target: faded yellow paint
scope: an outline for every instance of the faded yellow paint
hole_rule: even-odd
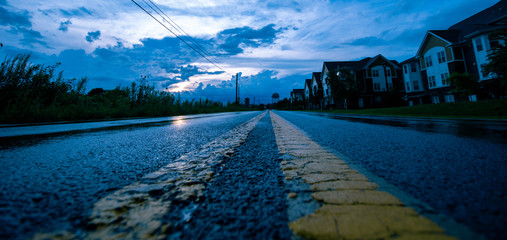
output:
[[[417,214],[414,210],[406,206],[396,197],[386,192],[376,190],[378,185],[370,181],[367,177],[352,169],[342,160],[324,149],[292,125],[274,113],[270,112],[276,139],[281,153],[288,154],[293,158],[281,160],[281,168],[288,180],[298,178],[302,179],[309,184],[314,199],[324,204],[321,208],[289,224],[294,233],[307,239],[441,239],[446,240],[455,238],[445,235],[444,230],[430,220]],[[295,193],[291,193],[288,197],[295,198],[299,196]]]

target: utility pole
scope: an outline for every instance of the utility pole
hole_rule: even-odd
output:
[[[235,101],[238,105],[239,104],[238,93],[238,73],[236,73],[236,97]]]

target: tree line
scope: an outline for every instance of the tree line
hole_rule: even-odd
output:
[[[155,90],[154,86],[149,84],[146,77],[142,77],[127,87],[117,87],[112,90],[105,90],[101,88],[96,88],[86,93],[87,78],[73,79],[64,79],[62,71],[56,71],[60,64],[48,65],[34,64],[29,61],[31,54],[21,54],[9,59],[7,57],[0,66],[0,123],[20,123],[66,121],[119,118],[129,117],[164,116],[246,110],[240,106],[233,104],[225,104],[208,100],[187,100],[183,101],[172,93]]]

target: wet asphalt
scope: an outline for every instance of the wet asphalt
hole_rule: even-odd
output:
[[[438,212],[446,215],[491,239],[505,239],[504,227],[507,222],[507,178],[507,148],[505,144],[500,143],[498,138],[481,137],[476,134],[449,134],[449,132],[421,131],[398,124],[394,126],[343,120],[330,117],[294,112],[275,112],[307,133],[314,140],[323,146],[347,158],[347,163],[361,166],[372,173],[434,208]]]
[[[184,239],[290,239],[291,233],[288,227],[286,192],[284,184],[284,176],[279,166],[279,156],[275,138],[269,115],[268,113],[252,131],[245,142],[232,157],[225,159],[221,165],[215,167],[216,176],[206,188],[203,201],[194,207],[195,209],[188,221],[183,224],[179,238]]]
[[[92,131],[64,133],[6,138],[2,138],[0,142],[0,239],[26,239],[38,232],[48,232],[64,229],[82,229],[94,203],[109,193],[134,182],[146,174],[152,172],[169,163],[176,158],[199,147],[260,113],[258,112],[211,115],[208,117],[161,123],[126,126]]]
[[[66,229],[77,232],[84,228],[93,203],[114,191],[139,180],[143,176],[158,169],[184,154],[193,151],[261,112],[212,115],[206,117],[176,121],[120,126],[105,129],[18,137],[0,138],[0,234],[0,239],[27,239],[35,233]],[[324,147],[346,158],[349,164],[360,166],[451,218],[492,239],[504,239],[503,226],[507,221],[506,198],[507,147],[498,133],[492,138],[478,134],[456,134],[445,126],[431,123],[432,131],[426,131],[401,124],[377,124],[373,121],[354,121],[294,112],[276,112],[282,117],[290,121]],[[214,166],[215,176],[204,191],[204,197],[185,202],[175,202],[166,220],[179,219],[172,224],[170,239],[287,239],[292,237],[286,223],[294,218],[287,210],[286,194],[292,183],[285,182],[279,167],[279,157],[269,116],[266,115],[232,156],[223,160],[220,165]]]

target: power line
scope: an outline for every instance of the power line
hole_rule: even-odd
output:
[[[173,20],[162,10],[151,0],[148,0],[158,11],[152,8],[152,9],[156,12],[165,20],[164,15],[168,20],[167,22],[183,35],[192,42],[192,43],[209,57],[215,61],[215,63],[220,64],[221,66],[220,60],[214,56],[204,49],[201,44],[200,44],[193,38],[183,29]],[[146,4],[146,0],[142,0],[145,2]],[[148,2],[147,5],[149,6]],[[164,16],[162,16],[163,13]]]
[[[204,54],[197,50],[186,41],[169,28],[154,16],[147,10],[144,8],[134,0],[130,0],[135,4],[150,16],[156,21],[160,24],[175,36],[189,47],[196,52],[205,59],[212,64],[223,71],[231,75],[233,75],[212,61],[206,56]]]

